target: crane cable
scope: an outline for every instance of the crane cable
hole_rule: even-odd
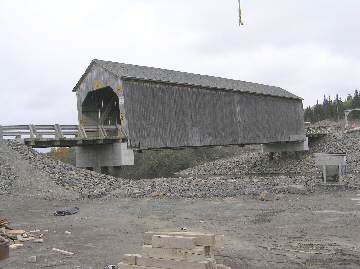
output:
[[[238,0],[239,6],[239,26],[244,25],[243,21],[242,20],[242,13],[241,6],[241,2],[242,1]]]

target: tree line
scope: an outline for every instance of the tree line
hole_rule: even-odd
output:
[[[317,100],[316,105],[306,107],[304,113],[304,117],[305,121],[310,122],[316,122],[328,119],[331,120],[338,120],[344,118],[344,110],[356,108],[360,108],[360,98],[358,90],[355,90],[353,95],[349,94],[344,101],[337,93],[333,101],[330,96],[326,97],[325,94],[322,104]]]

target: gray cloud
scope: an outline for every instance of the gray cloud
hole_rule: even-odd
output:
[[[234,78],[280,86],[304,98],[304,105],[312,104],[323,96],[338,93],[345,96],[359,86],[360,58],[359,52],[358,17],[360,10],[360,2],[356,0],[337,1],[333,0],[302,1],[290,0],[243,0],[245,27],[237,26],[237,1],[191,0],[174,1],[156,0],[120,1],[116,0],[98,1],[94,0],[32,1],[0,0],[0,7],[0,75],[0,124],[27,123],[77,122],[75,95],[70,91],[93,58],[124,62]]]

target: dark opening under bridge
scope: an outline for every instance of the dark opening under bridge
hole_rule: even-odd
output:
[[[73,89],[76,94],[79,125],[37,125],[3,126],[1,137],[22,137],[25,144],[33,147],[76,146],[76,161],[78,167],[92,167],[132,165],[134,161],[133,150],[234,145],[263,144],[263,152],[302,151],[308,149],[304,123],[303,107],[301,98],[279,87],[271,86],[243,81],[141,66],[97,60],[93,60]]]

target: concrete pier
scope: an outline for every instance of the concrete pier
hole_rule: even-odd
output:
[[[115,143],[111,144],[98,145],[86,146],[80,146],[76,147],[76,166],[78,167],[85,168],[92,167],[96,170],[102,171],[101,170],[102,167],[114,167],[119,166],[134,165],[134,155],[133,150],[127,148],[127,143]]]

